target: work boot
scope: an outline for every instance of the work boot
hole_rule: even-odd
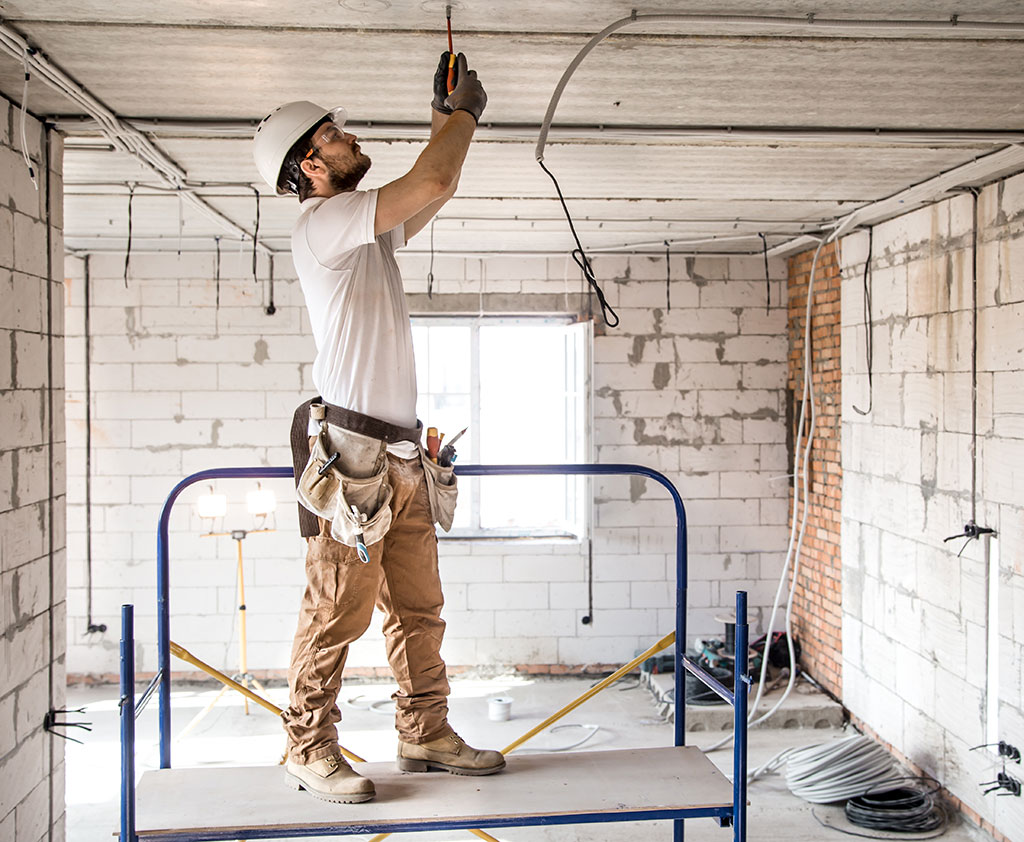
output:
[[[330,802],[347,803],[356,803],[368,801],[375,796],[375,788],[373,782],[355,772],[341,756],[329,756],[303,765],[290,760],[286,764],[286,785],[297,790],[304,790],[313,796]]]
[[[505,767],[505,758],[500,752],[492,750],[479,750],[471,747],[455,733],[453,732],[445,736],[425,743],[416,744],[399,741],[397,763],[399,770],[407,772],[426,772],[432,769],[447,771],[454,774],[478,776],[496,773]]]

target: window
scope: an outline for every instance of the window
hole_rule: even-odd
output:
[[[585,394],[589,325],[542,318],[422,318],[413,318],[413,337],[417,364],[418,396],[417,414],[425,426],[434,426],[449,440],[465,427],[467,431],[457,444],[458,462],[489,464],[551,464],[589,461]],[[460,482],[459,504],[450,537],[580,537],[585,525],[585,478],[554,476],[464,478]]]

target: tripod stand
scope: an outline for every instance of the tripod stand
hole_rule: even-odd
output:
[[[237,572],[236,577],[238,601],[239,659],[238,672],[233,675],[232,679],[247,688],[251,685],[260,693],[265,695],[265,690],[261,683],[247,670],[247,639],[245,587],[243,556],[243,542],[247,535],[275,531],[268,528],[248,530],[233,530],[229,532],[206,532],[203,537],[217,537],[230,536],[237,544]],[[186,736],[217,704],[231,688],[225,685],[205,708],[196,714],[177,737],[179,740]],[[249,715],[249,699],[243,696],[244,714]]]

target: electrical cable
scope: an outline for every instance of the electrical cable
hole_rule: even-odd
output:
[[[785,627],[790,668],[790,677],[783,694],[771,709],[758,718],[754,718],[764,692],[769,658],[763,658],[758,683],[758,691],[748,713],[748,727],[755,727],[765,721],[784,704],[795,685],[798,670],[792,632],[792,607],[800,563],[800,557],[810,507],[808,503],[810,491],[808,467],[817,419],[813,381],[811,330],[814,289],[819,258],[822,250],[827,243],[838,238],[843,229],[841,225],[828,237],[821,239],[813,257],[808,283],[804,325],[804,360],[801,408],[795,436],[793,480],[793,516],[786,556],[766,628],[768,635],[772,632],[775,618],[787,580],[791,583],[785,614]],[[702,751],[709,753],[731,742],[733,738],[731,734]],[[800,508],[800,491],[801,463],[803,467],[803,481],[804,503],[798,531],[797,525]],[[802,453],[799,445],[802,433],[806,438],[806,445]]]
[[[538,159],[539,164],[544,172],[550,177],[553,182],[571,231],[577,246],[570,254],[580,268],[584,276],[596,295],[601,307],[603,320],[608,327],[615,328],[619,323],[619,317],[607,302],[604,294],[595,277],[589,260],[584,250],[577,233],[560,187],[556,178],[544,164],[542,160]]]
[[[188,183],[187,173],[161,150],[145,133],[121,118],[77,82],[48,60],[45,55],[31,46],[24,36],[8,23],[0,20],[0,51],[20,60],[33,70],[37,79],[70,100],[96,122],[97,128],[116,151],[128,153],[152,170],[172,188],[181,188]],[[248,236],[247,232],[201,198],[187,191],[184,199],[201,213],[218,225],[236,234]]]
[[[215,236],[215,287],[216,291],[215,306],[215,310],[219,311],[220,303],[221,271],[221,236]]]
[[[272,254],[268,260],[268,276],[267,280],[268,296],[268,302],[264,310],[267,316],[273,316],[276,312],[276,308],[274,298],[275,281],[274,272],[274,260]]]
[[[954,14],[945,20],[830,19],[818,17],[812,13],[802,17],[676,13],[654,14],[637,14],[635,8],[629,16],[615,21],[593,36],[568,65],[554,90],[542,123],[535,152],[538,161],[543,160],[543,151],[560,98],[569,80],[583,60],[601,41],[618,30],[635,23],[651,23],[674,22],[742,27],[746,26],[823,29],[866,29],[899,31],[916,30],[948,31],[952,28],[988,31],[1016,32],[1024,30],[1024,23],[1010,22],[967,21]]]
[[[880,840],[891,840],[897,837],[889,836],[880,836],[853,831],[830,824],[817,815],[816,811],[812,808],[810,812],[812,816],[818,823],[821,827],[836,831],[846,835],[860,838]],[[941,837],[945,833],[948,828],[944,826],[940,831],[931,835],[923,836],[905,837],[910,842],[923,842]]]
[[[863,416],[871,414],[873,403],[873,328],[872,299],[870,267],[873,250],[873,226],[868,226],[868,249],[865,261],[863,280],[865,332],[866,360],[869,396],[868,407],[865,411],[854,404],[852,407],[854,411]]]
[[[180,258],[182,249],[182,245],[184,222],[184,208],[182,195],[180,191],[178,191],[178,230],[177,257]]]
[[[946,824],[947,816],[938,797],[941,788],[938,783],[930,779],[915,776],[897,779],[895,783],[902,783],[907,780],[928,783],[928,787],[914,787],[900,786],[884,789],[876,787],[850,799],[845,806],[846,817],[857,826],[876,830],[906,833],[926,833],[934,831]]]
[[[258,188],[252,187],[255,197],[255,222],[253,235],[252,258],[252,274],[254,283],[258,283],[257,268],[257,256],[258,242],[260,223],[260,193]]]
[[[430,231],[430,260],[427,278],[427,292],[428,300],[432,300],[432,296],[434,280],[433,270],[435,253],[434,250],[434,227],[437,220],[436,214],[431,220]]]
[[[534,747],[518,752],[521,754],[544,753],[552,753],[568,751],[576,748],[582,745],[593,737],[602,727],[596,724],[574,723],[566,723],[564,724],[556,725],[549,729],[548,733],[553,733],[562,729],[575,728],[580,728],[587,729],[585,734],[581,738],[574,742],[563,746],[551,747]]]
[[[30,77],[29,60],[29,55],[35,51],[26,46],[22,53],[24,72],[23,92],[20,113],[21,152],[32,183],[38,193],[39,185],[28,151],[26,132],[28,93]]]
[[[133,214],[133,201],[135,189],[135,184],[129,186],[128,205],[128,219],[127,242],[125,253],[124,268],[124,285],[127,290],[128,287],[128,275],[132,244]]]
[[[767,240],[765,234],[759,232],[758,235],[762,241],[766,292],[766,315],[770,314],[770,280],[768,258],[768,249]]]
[[[882,746],[861,735],[855,735],[837,741],[807,746],[793,750],[786,757],[786,786],[793,794],[809,802],[819,804],[845,800],[872,790],[882,784],[893,779],[895,760]]]
[[[671,281],[670,258],[670,247],[668,239],[664,240],[665,249],[666,271],[666,312],[670,312],[671,308]]]

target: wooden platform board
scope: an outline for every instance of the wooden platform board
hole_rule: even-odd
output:
[[[333,804],[285,787],[283,766],[156,770],[144,774],[137,790],[137,825],[139,840],[273,838],[277,836],[361,833],[469,827],[493,827],[515,823],[544,824],[548,815],[560,822],[605,820],[680,817],[686,812],[726,808],[732,804],[732,785],[696,747],[668,747],[651,749],[510,755],[505,771],[486,777],[457,776],[444,773],[399,773],[393,762],[357,764],[359,771],[376,782],[377,798],[364,804]]]

